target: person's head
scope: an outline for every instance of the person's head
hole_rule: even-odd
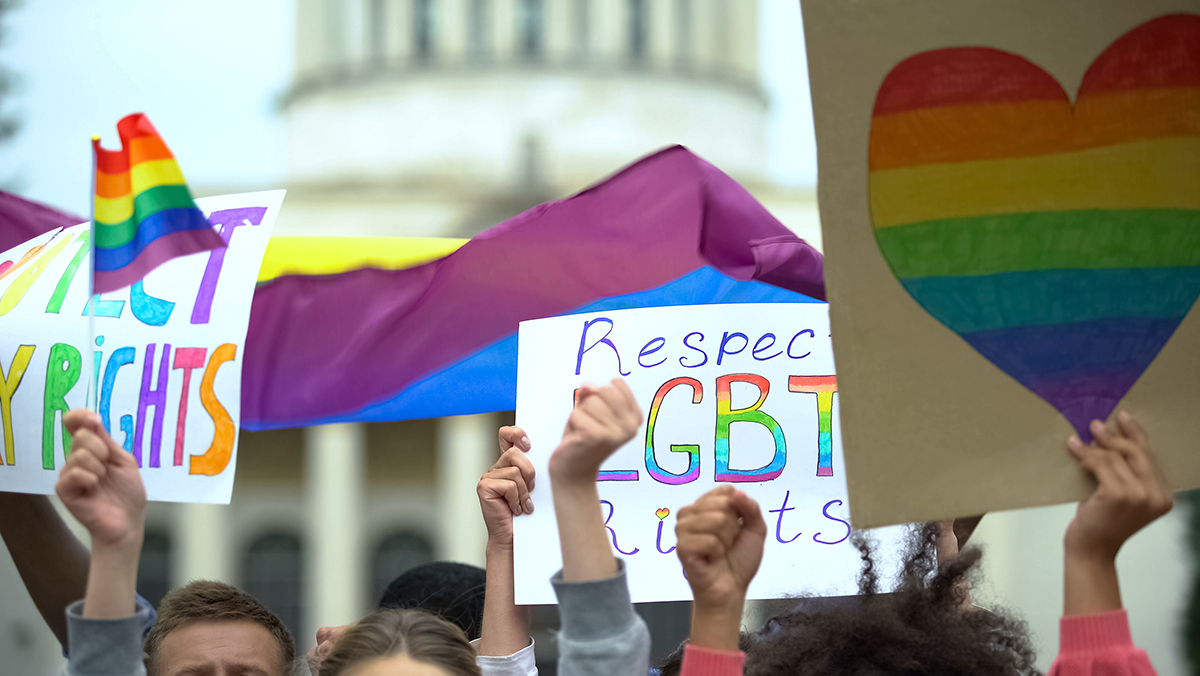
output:
[[[320,665],[318,676],[392,676],[398,674],[405,676],[479,676],[481,672],[475,661],[476,653],[459,627],[429,613],[420,610],[380,609],[347,628]]]
[[[479,638],[482,625],[486,572],[483,568],[459,563],[439,561],[418,566],[400,575],[389,584],[379,603],[379,608],[417,609],[427,611],[458,626],[472,640]]]
[[[898,588],[891,593],[880,593],[879,574],[872,556],[872,544],[859,532],[852,539],[864,562],[859,580],[860,596],[843,603],[809,603],[799,610],[773,618],[755,635],[746,653],[746,676],[773,676],[777,674],[827,676],[867,673],[875,674],[1005,676],[1035,673],[1035,657],[1024,623],[1004,614],[968,606],[969,575],[982,554],[978,549],[968,549],[938,571],[936,548],[937,525],[929,524],[910,535]]]
[[[182,673],[202,673],[213,676],[236,674],[240,676],[284,676],[290,673],[296,656],[292,635],[277,617],[254,598],[230,585],[219,582],[200,580],[170,591],[159,605],[156,621],[145,641],[148,672],[151,676],[175,676]]]

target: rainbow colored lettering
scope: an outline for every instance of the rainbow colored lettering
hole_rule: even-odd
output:
[[[715,454],[715,480],[719,482],[760,482],[773,480],[782,474],[787,459],[785,438],[781,427],[773,417],[759,410],[769,394],[770,385],[766,377],[750,374],[732,374],[717,377],[717,412]],[[767,427],[774,436],[775,450],[772,461],[764,467],[753,470],[730,469],[729,429],[733,422],[754,422]],[[756,386],[760,393],[758,400],[750,407],[735,410],[731,409],[731,386],[732,382],[744,382]]]
[[[657,463],[654,446],[654,429],[660,408],[667,394],[676,386],[687,385],[693,389],[692,404],[700,404],[703,397],[703,385],[695,379],[688,377],[677,377],[663,384],[657,392],[650,407],[646,433],[645,447],[646,451],[645,460],[647,471],[657,482],[672,485],[679,485],[694,481],[700,476],[700,454],[698,445],[690,444],[671,444],[670,452],[689,453],[689,466],[683,474],[674,474],[664,469]]]
[[[789,392],[816,394],[818,410],[818,461],[817,476],[833,476],[832,457],[832,409],[833,397],[837,390],[836,376],[798,376],[794,375],[789,377]]]

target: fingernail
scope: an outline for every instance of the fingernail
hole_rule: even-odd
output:
[[[1130,416],[1127,411],[1121,410],[1118,414],[1119,419],[1123,422],[1130,422]]]
[[[1089,426],[1093,433],[1097,435],[1102,434],[1105,430],[1104,425],[1101,421],[1097,420],[1093,420]]]
[[[1073,434],[1068,437],[1067,444],[1071,449],[1078,449],[1083,445],[1080,439],[1077,435]]]
[[[525,513],[532,514],[534,510],[534,506],[533,502],[531,498],[527,498],[524,504]]]
[[[525,450],[529,450],[531,447],[531,442],[528,436],[523,436],[520,440],[520,444]]]

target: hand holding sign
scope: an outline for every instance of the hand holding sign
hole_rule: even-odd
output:
[[[528,438],[521,428],[513,426],[501,427],[498,433],[501,457],[480,480],[477,486],[477,493],[488,534],[488,545],[511,548],[513,539],[512,520],[514,516],[533,512],[533,503],[528,494],[534,488],[535,474],[532,464],[525,455],[531,446]]]
[[[739,629],[747,589],[761,562],[767,531],[759,505],[745,493],[725,484],[705,494],[695,503],[680,510],[676,524],[677,553],[686,573],[694,598],[691,642],[698,646],[722,650],[737,650]]]
[[[1109,428],[1099,421],[1092,421],[1090,429],[1095,441],[1085,446],[1075,434],[1068,439],[1067,450],[1082,468],[1094,475],[1098,483],[1096,490],[1085,500],[1080,502],[1077,514],[1068,527],[1064,540],[1066,581],[1065,590],[1065,615],[1086,614],[1121,608],[1115,563],[1116,554],[1124,543],[1137,532],[1169,511],[1173,505],[1172,493],[1150,451],[1146,436],[1138,422],[1124,410],[1116,416],[1116,427]]]
[[[70,512],[87,528],[92,540],[92,550],[82,614],[85,618],[116,619],[134,615],[138,561],[144,536],[146,491],[136,460],[132,454],[124,450],[107,434],[99,417],[94,412],[76,409],[64,414],[64,423],[73,440],[73,445],[56,486],[57,493]]]
[[[136,461],[132,454],[122,449],[104,429],[98,415],[88,410],[76,409],[67,413],[63,418],[73,441],[72,452],[67,458],[56,487],[56,492],[72,515],[87,529],[92,539],[93,547],[118,547],[135,540],[139,546],[143,533],[146,493]]]

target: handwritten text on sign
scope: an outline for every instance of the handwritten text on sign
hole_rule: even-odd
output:
[[[829,331],[828,306],[822,303],[717,305],[637,309],[552,318],[522,323],[520,331],[517,420],[534,442],[530,457],[540,475],[533,496],[537,511],[516,521],[517,603],[554,603],[549,577],[562,565],[545,462],[559,441],[580,382],[624,377],[638,398],[646,418],[638,436],[607,461],[598,478],[604,516],[615,551],[625,557],[633,601],[687,600],[692,597],[674,551],[674,514],[720,483],[735,483],[758,501],[771,530],[762,566],[750,590],[751,598],[773,598],[799,594],[836,595],[854,594],[861,561],[848,541],[850,529],[837,420],[837,388]],[[877,531],[885,557],[890,559],[899,531]]]
[[[198,199],[197,203],[229,246],[168,261],[128,289],[88,299],[90,232],[87,224],[46,233],[0,256],[0,410],[4,431],[4,448],[0,455],[0,490],[50,494],[71,442],[62,425],[62,414],[71,408],[88,407],[98,412],[112,436],[138,459],[151,500],[228,503],[232,488],[240,413],[241,361],[256,277],[284,192],[278,191]],[[88,313],[95,311],[95,343],[88,345]]]

